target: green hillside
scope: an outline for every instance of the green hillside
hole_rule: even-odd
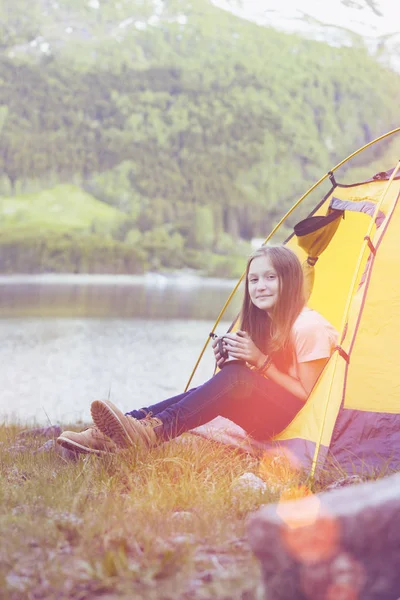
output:
[[[94,229],[111,234],[112,230],[118,227],[124,220],[123,214],[118,210],[99,201],[76,186],[63,184],[42,192],[22,195],[16,195],[10,198],[0,197],[1,228],[28,229],[32,227],[42,230],[63,231],[90,231]]]
[[[114,243],[128,253],[133,246],[141,252],[131,269],[194,267],[217,274],[237,269],[248,249],[247,240],[265,235],[299,195],[329,168],[359,146],[398,125],[398,100],[400,93],[400,76],[384,69],[373,60],[362,45],[352,48],[337,48],[285,34],[238,19],[203,0],[109,2],[62,0],[56,3],[16,1],[11,12],[5,0],[0,0],[0,154],[2,165],[0,214],[2,242],[14,251],[19,224],[11,205],[21,203],[20,195],[51,188],[60,192],[62,199],[53,201],[65,210],[69,202],[64,185],[72,183],[83,191],[72,194],[64,225],[73,231],[74,245],[79,231],[89,228],[92,241],[100,246],[106,230],[109,245]],[[28,265],[0,260],[0,270],[55,269],[46,261],[60,227],[46,191],[38,203],[36,195],[23,196],[36,216],[24,219],[25,243],[36,239],[39,231],[47,251]],[[368,163],[380,164],[379,170],[393,166],[384,162],[397,152],[398,145],[382,144],[355,164],[369,176]],[[105,228],[97,221],[102,207],[114,209]],[[66,269],[93,268],[86,262],[75,262]]]

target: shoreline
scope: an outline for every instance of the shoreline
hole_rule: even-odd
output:
[[[209,277],[201,275],[195,272],[176,272],[172,273],[148,272],[145,274],[130,275],[126,274],[85,274],[63,273],[18,274],[9,274],[11,275],[0,274],[0,286],[15,285],[33,285],[37,284],[48,285],[124,285],[131,286],[142,284],[165,286],[170,285],[191,285],[194,287],[208,285],[218,285],[222,287],[234,287],[239,279]]]

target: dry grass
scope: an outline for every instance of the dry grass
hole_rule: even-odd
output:
[[[258,565],[246,542],[246,515],[261,504],[277,500],[282,496],[296,497],[310,493],[306,480],[283,462],[256,459],[218,444],[189,435],[150,451],[128,451],[100,458],[82,455],[77,461],[67,461],[54,451],[34,453],[43,440],[34,440],[25,447],[15,448],[18,443],[18,426],[0,428],[0,595],[2,600],[65,599],[81,600],[101,597],[105,600],[124,598],[153,599],[196,599],[257,600],[261,598],[261,583]],[[241,475],[250,472],[262,476],[267,482],[267,491],[235,490],[235,484]]]

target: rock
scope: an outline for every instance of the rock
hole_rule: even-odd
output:
[[[195,537],[192,535],[177,535],[173,537],[170,540],[174,547],[185,546],[193,546],[195,543]]]
[[[350,485],[358,484],[363,482],[362,478],[358,475],[353,475],[347,477],[341,478],[328,485],[325,489],[325,491],[333,490],[336,489],[344,487]]]
[[[183,511],[177,511],[173,513],[172,514],[171,518],[176,522],[187,524],[185,523],[191,523],[193,520],[193,513],[189,511],[185,511],[181,510]]]
[[[267,484],[255,474],[249,472],[243,474],[233,482],[231,487],[232,495],[232,503],[236,510],[243,513],[247,513],[253,510],[263,502],[263,494],[267,489]]]
[[[48,452],[54,452],[60,456],[64,459],[68,461],[76,461],[80,455],[67,449],[57,444],[55,439],[51,439],[46,442],[43,445],[33,452],[33,454]]]
[[[24,444],[15,444],[11,446],[5,450],[11,454],[21,454],[27,451],[28,447]]]
[[[34,454],[52,451],[55,450],[57,445],[56,446],[55,440],[47,440],[45,443],[32,453]]]
[[[294,501],[265,506],[250,517],[248,524],[248,538],[253,551],[260,560],[266,597],[281,600],[399,600],[400,594],[400,473],[381,480],[347,487]]]
[[[250,472],[242,474],[232,485],[232,490],[235,494],[245,492],[252,492],[261,493],[265,492],[267,488],[267,484],[260,478],[254,474]]]
[[[58,437],[61,433],[61,427],[57,425],[52,426],[35,428],[25,430],[19,433],[17,437],[21,438],[42,437],[48,439],[53,439]]]

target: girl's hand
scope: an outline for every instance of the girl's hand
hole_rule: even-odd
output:
[[[258,366],[264,361],[266,357],[254,343],[247,332],[240,330],[234,333],[228,333],[223,336],[223,344],[229,353],[229,357],[236,359],[243,360],[253,365]]]
[[[220,337],[213,338],[212,345],[215,357],[216,362],[218,367],[221,368],[223,365],[226,359],[222,356],[221,355],[219,351],[219,343]]]

